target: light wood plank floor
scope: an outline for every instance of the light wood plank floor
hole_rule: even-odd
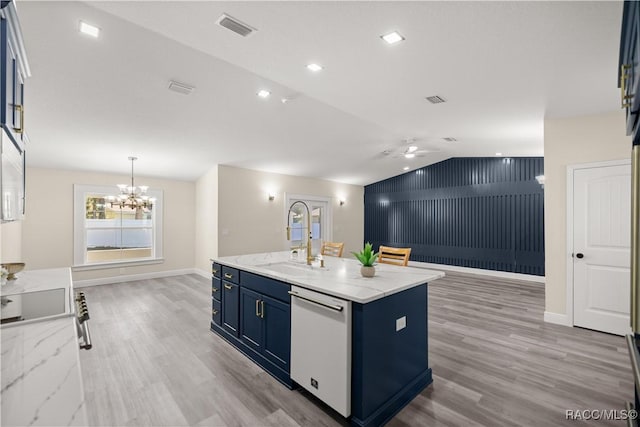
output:
[[[429,351],[435,381],[390,422],[388,426],[549,426],[586,424],[565,419],[566,409],[623,409],[624,400],[632,400],[633,388],[627,352],[623,338],[582,329],[543,323],[544,287],[540,284],[448,272],[446,278],[433,282],[429,290]],[[338,426],[347,424],[306,392],[288,390],[209,330],[210,310],[210,281],[195,275],[174,277],[84,288],[91,314],[92,350],[80,352],[90,424],[94,425],[300,426]],[[625,425],[621,422],[598,421],[587,425]]]

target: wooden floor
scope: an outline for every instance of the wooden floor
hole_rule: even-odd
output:
[[[622,421],[575,422],[565,419],[565,411],[571,409],[623,409],[624,401],[632,399],[633,387],[628,355],[623,338],[582,329],[543,323],[544,289],[542,284],[462,274],[448,273],[446,278],[433,282],[429,288],[429,355],[435,381],[390,422],[389,426],[494,426],[625,425]],[[93,350],[80,352],[89,419],[92,425],[122,426],[126,425],[273,426],[336,426],[348,424],[304,391],[290,391],[209,330],[211,309],[210,281],[194,275],[83,288],[90,308]]]

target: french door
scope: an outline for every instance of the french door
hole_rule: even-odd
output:
[[[330,241],[332,237],[331,227],[332,223],[330,198],[314,196],[304,195],[287,194],[285,206],[288,222],[291,228],[291,240],[288,240],[285,247],[287,250],[306,245],[306,239],[308,231],[307,224],[307,215],[310,214],[311,222],[311,233],[312,257],[320,253],[322,241]],[[303,202],[305,204],[299,203],[293,204],[297,201]],[[304,204],[309,208],[308,214]],[[289,209],[293,205],[293,209]]]

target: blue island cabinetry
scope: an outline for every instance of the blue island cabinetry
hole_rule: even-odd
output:
[[[427,312],[427,278],[374,299],[351,300],[351,397],[349,422],[356,426],[380,426],[387,422],[432,382],[432,372],[428,365]],[[280,280],[260,274],[260,269],[250,268],[246,272],[240,264],[224,265],[225,259],[217,259],[212,268],[212,316],[211,329],[290,389],[301,387],[291,377],[291,285],[304,286],[300,282],[284,277]],[[393,270],[401,267],[380,267],[391,271],[380,273],[392,278],[411,270],[415,278],[415,269]],[[334,260],[334,273],[343,266],[352,267],[346,260]],[[345,298],[345,294],[333,296]],[[308,333],[314,335],[311,327]],[[439,277],[434,275],[429,280]]]
[[[212,301],[213,305],[211,329],[289,388],[293,388],[293,383],[290,377],[290,306],[289,285],[272,279],[214,263],[212,269]],[[216,300],[216,293],[220,294],[220,299]]]

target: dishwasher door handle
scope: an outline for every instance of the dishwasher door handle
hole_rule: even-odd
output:
[[[342,312],[344,308],[343,306],[337,305],[328,304],[326,303],[309,297],[303,296],[297,293],[292,291],[288,291],[289,296],[290,295],[304,300],[324,307],[338,312]]]

